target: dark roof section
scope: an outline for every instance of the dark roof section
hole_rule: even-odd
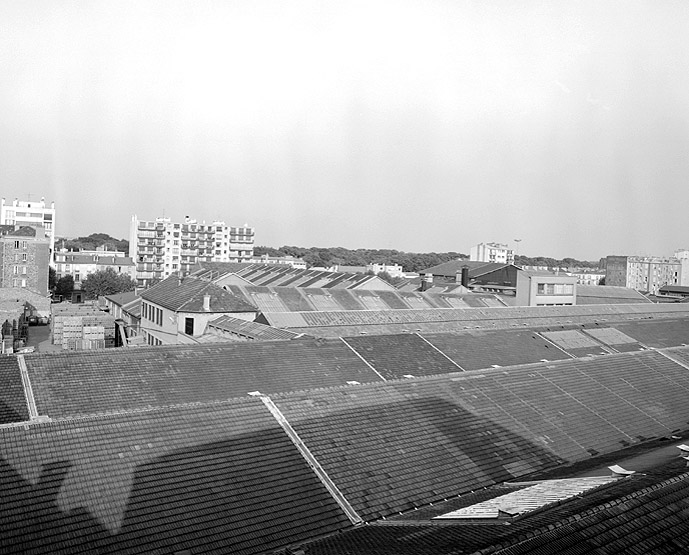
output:
[[[613,325],[617,330],[636,340],[641,344],[647,347],[654,348],[661,348],[679,346],[685,344],[689,344],[689,319],[685,318],[665,318],[667,319],[649,320],[640,320],[624,322],[617,322]],[[684,306],[682,305],[658,305],[661,306]]]
[[[18,359],[16,356],[0,356],[0,424],[28,421],[29,419],[27,400],[25,396]]]
[[[128,292],[106,295],[105,298],[109,300],[115,304],[119,306],[123,306],[132,302],[138,299],[139,295],[133,291]]]
[[[59,418],[98,414],[194,402],[206,402],[246,396],[251,391],[270,393],[345,385],[349,382],[381,381],[380,377],[340,340],[301,339],[296,341],[244,342],[146,347],[65,353],[31,354],[25,357],[39,414]]]
[[[116,553],[150,553],[259,554],[346,528],[351,524],[264,405],[256,398],[208,405],[195,405],[126,414],[0,429],[0,490],[2,494],[0,549],[3,553],[67,554]]]
[[[176,312],[221,313],[244,312],[257,312],[256,307],[226,290],[208,281],[192,277],[188,277],[181,279],[175,274],[141,293],[141,299]],[[210,310],[204,310],[203,306],[205,294],[210,296]]]
[[[470,274],[472,278],[472,272],[474,273],[480,269],[482,273],[507,265],[503,263],[494,263],[465,260],[452,260],[420,271],[419,274],[432,274],[435,276],[454,277],[458,274],[461,274],[463,268],[468,267]]]
[[[649,299],[637,291],[626,287],[610,286],[582,285],[576,285],[577,305],[598,304],[613,304],[636,303],[651,303]]]
[[[544,360],[552,361],[570,358],[569,355],[550,342],[531,330],[515,329],[517,330],[469,330],[459,333],[453,333],[423,334],[425,339],[467,371],[495,366],[508,366],[538,362]]]
[[[408,335],[394,335],[346,338],[345,342],[370,364],[386,379],[402,379],[409,376],[417,377],[456,372],[460,372],[464,370],[423,338],[414,334]]]
[[[220,332],[225,332],[252,340],[288,340],[297,338],[303,335],[253,322],[248,321],[227,315],[223,315],[216,319],[208,322],[208,328],[214,329]]]

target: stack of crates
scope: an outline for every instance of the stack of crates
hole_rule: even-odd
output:
[[[64,304],[53,305],[52,318],[52,342],[56,345],[61,345],[64,350],[83,350],[98,349],[115,346],[115,317],[101,311],[93,305],[79,304]]]

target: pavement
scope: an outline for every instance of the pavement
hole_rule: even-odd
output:
[[[29,326],[28,331],[28,338],[26,346],[29,347],[33,346],[36,352],[61,352],[62,348],[61,345],[52,345],[50,338],[51,325],[38,325],[36,326]]]

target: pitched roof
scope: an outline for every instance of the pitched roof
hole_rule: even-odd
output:
[[[576,286],[577,304],[606,304],[629,303],[650,303],[650,300],[639,292],[630,288],[614,286],[583,285],[579,284]]]
[[[223,332],[227,332],[254,340],[287,340],[297,338],[303,335],[273,327],[232,317],[228,315],[223,315],[216,319],[209,322],[208,327]]]
[[[251,390],[266,393],[344,385],[351,381],[362,383],[382,380],[378,374],[340,340],[305,339],[294,341],[270,341],[219,343],[208,345],[182,345],[41,354],[37,353],[25,356],[38,414],[56,418],[70,417],[148,408],[188,402],[206,402],[246,396]]]
[[[469,268],[470,274],[481,269],[481,271],[490,271],[498,267],[506,266],[504,263],[492,263],[466,260],[462,259],[458,259],[442,263],[438,265],[419,271],[419,274],[431,274],[439,276],[456,276],[465,267]]]
[[[243,299],[211,282],[193,277],[188,277],[181,279],[177,276],[173,275],[142,292],[140,296],[144,300],[176,312],[224,313],[239,312],[256,312],[257,308]],[[204,310],[203,305],[205,295],[210,295],[210,310]]]
[[[109,300],[115,304],[119,306],[123,306],[139,298],[139,295],[134,291],[127,292],[108,295],[104,297]]]
[[[206,405],[190,405],[103,417],[78,419],[0,429],[0,486],[2,493],[2,528],[0,538],[3,553],[68,554],[85,553],[235,553],[245,555],[262,553],[349,527],[351,523],[261,401],[250,399]]]

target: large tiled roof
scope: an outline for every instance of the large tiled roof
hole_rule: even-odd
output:
[[[143,300],[176,312],[226,313],[239,312],[255,312],[257,308],[245,300],[222,288],[208,281],[190,277],[181,279],[173,275],[144,291],[140,295]],[[210,295],[210,310],[206,311],[203,307],[205,295]]]
[[[194,272],[194,276],[216,280],[228,274],[235,274],[255,285],[267,286],[314,287],[346,289],[355,289],[374,282],[380,283],[380,278],[374,275],[369,274],[338,272],[310,269],[298,269],[288,265],[266,264],[248,264],[229,266],[224,266],[212,263],[203,263],[201,269]]]
[[[189,402],[204,402],[245,396],[252,391],[267,393],[343,385],[350,381],[363,383],[382,379],[341,340],[301,339],[297,341],[262,342],[150,347],[70,353],[30,354],[25,357],[39,414],[58,418],[154,407]]]
[[[264,553],[282,549],[351,527],[344,506],[366,521],[388,517],[478,489],[614,451],[687,428],[689,379],[683,357],[689,357],[689,347],[555,361],[402,380],[370,383],[375,372],[358,355],[385,362],[398,340],[400,356],[418,349],[421,360],[444,369],[423,337],[403,336],[386,343],[304,340],[216,346],[139,348],[105,352],[24,356],[39,413],[57,420],[0,427],[0,491],[4,492],[0,544],[4,552],[63,553],[119,552]],[[322,373],[334,379],[316,389],[278,393],[305,382],[312,385]],[[259,399],[242,394],[242,399],[209,403],[258,388],[271,399]],[[427,544],[432,553],[445,553],[435,544]],[[344,381],[362,381],[362,385],[337,385]],[[392,541],[378,548],[401,546]]]
[[[425,333],[456,331],[473,328],[501,328],[551,326],[575,324],[604,323],[615,321],[634,321],[644,319],[686,318],[689,314],[689,308],[681,304],[636,303],[632,304],[542,307],[518,307],[455,309],[377,310],[340,312],[336,311],[304,312],[290,313],[263,311],[259,318],[262,323],[322,337],[354,336],[361,333],[374,334],[390,334],[414,331]]]
[[[366,310],[390,310],[485,307],[505,306],[494,294],[480,293],[466,293],[462,294],[435,292],[408,292],[384,290],[331,289],[320,287],[289,287],[226,285],[225,288],[237,296],[256,306],[263,312],[304,312]]]
[[[0,489],[2,493],[0,549],[4,553],[62,554],[131,553],[258,554],[345,528],[351,524],[261,401],[249,399],[208,405],[192,405],[133,413],[0,429]]]
[[[367,520],[404,511],[460,493],[523,476],[549,466],[587,459],[645,439],[659,437],[685,427],[689,413],[686,396],[689,391],[689,377],[684,367],[655,351],[544,363],[505,370],[493,369],[398,382],[379,383],[347,389],[274,395],[273,400],[358,513]]]
[[[127,292],[114,294],[105,296],[105,298],[117,305],[122,306],[132,302],[139,298],[139,295],[134,291]]]

